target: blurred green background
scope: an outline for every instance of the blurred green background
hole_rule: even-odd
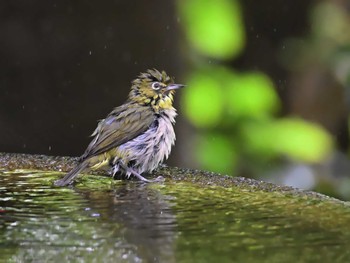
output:
[[[176,104],[180,114],[176,125],[177,143],[168,164],[203,169],[235,176],[245,176],[318,191],[345,199],[350,199],[349,127],[350,49],[350,7],[348,1],[308,1],[298,0],[288,3],[271,1],[201,0],[153,1],[149,3],[128,3],[124,1],[110,0],[104,2],[79,0],[49,1],[44,2],[15,0],[0,3],[0,32],[2,36],[0,43],[0,87],[2,94],[0,101],[0,151],[38,153],[54,155],[81,155],[89,141],[88,135],[95,128],[97,119],[101,119],[114,107],[124,102],[132,79],[141,71],[153,67],[165,70],[188,87],[176,95]]]

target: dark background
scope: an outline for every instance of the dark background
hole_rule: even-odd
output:
[[[125,101],[131,82],[139,73],[149,68],[164,69],[179,82],[186,82],[186,73],[190,70],[191,50],[184,36],[182,21],[177,13],[177,1],[79,1],[41,1],[11,0],[0,3],[0,150],[6,152],[15,152],[79,156],[90,141],[89,135],[96,128],[97,120],[105,117],[112,109]],[[346,152],[348,148],[348,106],[344,89],[335,80],[330,69],[319,63],[310,63],[306,70],[294,70],[284,66],[280,59],[301,55],[293,52],[286,39],[299,38],[301,42],[306,41],[311,31],[310,16],[313,6],[322,1],[256,1],[241,1],[247,42],[243,53],[230,61],[224,61],[225,65],[239,71],[248,70],[260,70],[272,78],[283,104],[281,115],[294,114],[319,123],[332,133],[339,150]],[[186,146],[195,130],[181,115],[181,109],[176,128],[178,136],[176,146],[169,163],[181,166],[196,166],[188,156]],[[345,1],[333,1],[337,5],[349,12],[349,3]],[[178,107],[182,92],[175,98]]]
[[[1,91],[0,104],[0,150],[6,152],[14,152],[37,153],[55,155],[81,155],[89,141],[88,137],[96,126],[98,119],[104,118],[112,109],[125,101],[131,82],[140,72],[153,67],[166,70],[174,76],[180,72],[179,46],[177,22],[173,3],[165,1],[152,1],[141,4],[137,1],[92,1],[27,1],[16,0],[0,2],[0,87]]]

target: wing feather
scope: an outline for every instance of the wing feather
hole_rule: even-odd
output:
[[[125,104],[114,109],[105,119],[101,120],[93,134],[95,137],[89,145],[81,158],[86,159],[99,154],[105,152],[126,142],[133,139],[147,130],[155,120],[154,112],[149,107],[145,107],[135,104]]]

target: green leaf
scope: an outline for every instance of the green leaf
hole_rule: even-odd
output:
[[[196,156],[199,163],[203,169],[205,169],[221,173],[231,173],[237,164],[237,152],[233,144],[226,136],[219,134],[209,134],[211,133],[198,137],[196,152]]]
[[[258,72],[254,73],[248,73],[236,76],[228,85],[227,96],[229,113],[235,118],[247,117],[252,118],[258,118],[270,115],[278,111],[280,107],[280,101],[277,95],[272,82],[269,77],[261,73]]]
[[[210,72],[202,71],[198,71],[192,74],[187,82],[187,88],[183,90],[183,98],[182,100],[184,112],[188,118],[195,126],[200,127],[212,127],[217,125],[220,121],[222,117],[224,109],[224,95],[221,88],[220,82],[217,78],[214,69],[213,74],[207,74]]]
[[[300,119],[290,118],[286,118],[275,122],[261,123],[256,123],[246,126],[243,134],[247,148],[251,151],[257,153],[270,156],[283,155],[287,156],[298,161],[302,161],[314,163],[324,160],[331,152],[333,148],[331,136],[321,127],[315,124],[304,121]]]
[[[245,39],[244,28],[241,15],[242,11],[237,0],[183,0],[179,2],[179,13],[184,22],[184,29],[189,41],[197,50],[205,55],[223,59],[232,58],[241,52],[245,43]]]

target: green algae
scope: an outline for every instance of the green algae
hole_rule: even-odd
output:
[[[240,180],[235,184],[228,184],[230,177],[206,184],[197,177],[200,172],[195,172],[195,176],[182,180],[176,175],[169,176],[163,172],[166,182],[147,184],[136,181],[114,180],[109,177],[95,175],[81,176],[73,186],[63,188],[53,186],[53,182],[65,174],[61,172],[46,172],[24,169],[0,172],[0,245],[1,251],[0,262],[43,262],[47,261],[106,262],[292,262],[328,262],[339,261],[346,262],[350,260],[350,253],[348,249],[350,237],[350,209],[347,203],[331,198],[295,189],[285,188],[281,191],[271,191],[270,187],[257,187],[256,181],[252,184]]]
[[[179,183],[175,184],[154,185],[162,194],[171,196],[176,200],[173,210],[177,217],[179,237],[177,241],[177,256],[183,262],[190,262],[193,258],[197,262],[210,262],[214,260],[218,262],[311,262],[315,261],[330,262],[336,258],[349,259],[350,253],[346,248],[350,243],[350,231],[347,226],[350,222],[350,208],[343,203],[332,200],[325,201],[308,196],[299,197],[272,192],[258,190],[253,192],[235,187],[228,188],[215,186],[204,187],[188,183]]]

